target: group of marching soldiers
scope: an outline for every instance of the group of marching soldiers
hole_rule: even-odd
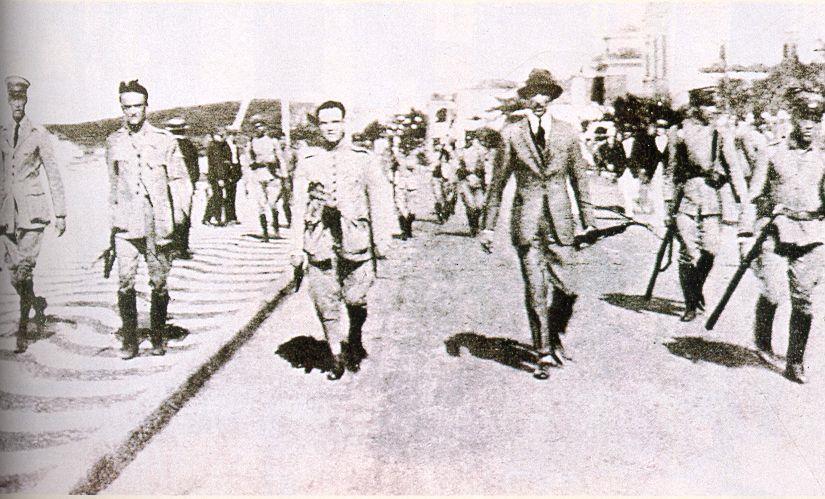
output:
[[[394,186],[394,198],[402,239],[413,237],[412,226],[416,216],[414,209],[422,179],[427,178],[433,201],[433,209],[438,223],[443,224],[454,214],[458,200],[462,201],[471,236],[475,236],[479,233],[486,193],[486,187],[489,182],[495,151],[483,143],[479,134],[474,131],[467,131],[464,148],[457,148],[455,140],[432,138],[431,150],[427,151],[423,144],[405,148],[390,132],[391,144],[384,152],[384,162],[388,177]]]
[[[506,124],[497,150],[490,150],[472,133],[460,152],[451,141],[437,142],[428,156],[423,147],[405,145],[395,136],[381,159],[353,142],[345,132],[346,109],[340,102],[328,101],[315,110],[324,146],[305,148],[299,161],[259,124],[248,144],[216,134],[208,148],[210,195],[203,223],[223,224],[235,222],[234,198],[239,168],[246,171],[246,189],[256,201],[264,240],[279,235],[278,200],[283,206],[295,251],[290,257],[295,268],[306,272],[310,294],[336,360],[329,379],[340,379],[345,367],[355,371],[365,355],[360,331],[367,318],[366,295],[375,278],[376,260],[385,257],[392,237],[410,238],[415,217],[412,205],[421,170],[428,166],[438,220],[443,223],[452,215],[458,198],[462,198],[471,232],[489,252],[504,187],[512,175],[516,180],[511,230],[526,287],[526,302],[535,349],[540,355],[535,377],[547,379],[547,366],[569,358],[560,339],[574,311],[577,276],[567,261],[580,240],[576,227],[580,223],[586,234],[597,233],[580,141],[575,130],[545,111],[563,90],[547,70],[534,70],[518,94],[531,105],[524,115]],[[754,314],[754,338],[759,355],[772,365],[780,361],[771,347],[774,317],[784,290],[790,290],[791,312],[784,375],[794,382],[805,383],[803,358],[813,320],[812,293],[825,275],[825,148],[822,91],[794,87],[785,97],[787,120],[758,127],[752,116],[723,116],[711,102],[691,102],[687,117],[656,133],[652,143],[660,155],[668,235],[680,242],[679,277],[686,305],[681,321],[693,321],[707,306],[703,290],[719,251],[722,216],[722,189],[729,184],[739,210],[738,232],[743,270],[752,267],[761,284]],[[147,122],[148,90],[135,80],[119,85],[119,100],[124,117],[123,126],[106,138],[111,234],[106,267],[118,262],[118,307],[122,323],[120,333],[124,360],[140,355],[135,282],[139,258],[146,260],[151,290],[150,333],[153,355],[163,355],[169,297],[167,279],[174,258],[186,257],[198,154],[182,135],[181,123],[169,123],[170,132]],[[66,231],[66,210],[61,180],[48,132],[25,117],[29,81],[15,75],[6,79],[12,121],[2,129],[3,184],[0,193],[0,235],[13,285],[21,300],[16,352],[26,351],[27,326],[32,309],[41,320],[47,302],[34,294],[33,274],[52,204],[58,236]],[[346,308],[350,329],[339,344],[342,309]],[[577,215],[572,209],[567,189],[574,191]],[[39,177],[45,172],[50,204]]]

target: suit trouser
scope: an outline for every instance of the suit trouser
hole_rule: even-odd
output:
[[[336,345],[347,338],[341,327],[342,305],[359,306],[367,306],[367,294],[375,279],[375,273],[371,261],[355,262],[340,258],[333,258],[322,262],[314,262],[310,260],[307,273],[308,289],[326,337],[330,345]]]
[[[226,221],[232,221],[237,220],[236,203],[237,185],[239,181],[228,181],[225,185],[225,189],[224,210],[226,218]]]
[[[139,260],[141,256],[146,260],[149,277],[149,284],[153,291],[167,292],[167,280],[172,264],[171,252],[172,244],[158,247],[153,236],[133,239],[129,239],[117,234],[115,241],[116,258],[118,263],[119,283],[119,292],[126,292],[134,289]]]
[[[555,325],[558,318],[553,316],[554,308],[549,302],[550,293],[553,292],[554,298],[561,295],[575,299],[578,290],[571,272],[571,266],[576,260],[574,248],[570,246],[552,245],[540,238],[536,238],[529,244],[516,247],[525,286],[525,303],[534,346],[539,352],[554,346],[553,343],[558,341],[558,336],[561,332]]]
[[[632,175],[629,169],[625,169],[623,173],[617,180],[618,185],[622,194],[624,210],[627,215],[632,215],[635,211],[640,192],[641,186],[640,180]]]
[[[44,231],[41,227],[36,229],[18,229],[15,234],[15,242],[5,237],[2,238],[6,247],[4,252],[5,254],[5,263],[9,266],[11,281],[12,285],[16,288],[22,283],[33,278],[33,274],[41,248]]]
[[[752,268],[760,283],[761,293],[772,304],[779,304],[787,290],[789,289],[792,308],[808,314],[812,314],[812,297],[814,290],[825,278],[825,244],[806,250],[796,247],[782,255],[778,254],[776,241],[772,238],[768,238],[763,245],[759,256],[754,262]]]
[[[213,218],[219,222],[221,221],[222,209],[224,205],[224,199],[223,188],[216,182],[209,182],[212,193],[207,202],[203,219],[204,221],[208,221]]]
[[[394,191],[395,194],[394,199],[398,214],[405,217],[413,214],[413,206],[416,190],[402,186],[396,185]]]
[[[720,246],[721,214],[701,215],[690,215],[683,213],[679,213],[676,218],[680,248],[680,263],[696,265],[703,251],[713,256],[718,254]]]

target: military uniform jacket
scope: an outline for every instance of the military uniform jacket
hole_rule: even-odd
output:
[[[189,211],[193,189],[176,139],[171,133],[145,122],[138,132],[130,132],[125,126],[116,131],[107,138],[106,155],[110,179],[111,227],[119,232],[125,232],[127,238],[141,238],[152,234],[162,243],[170,238],[176,225],[183,222],[185,214]]]
[[[474,144],[464,150],[459,162],[459,168],[457,172],[458,178],[467,182],[471,187],[480,188],[483,186],[488,158],[488,150],[479,144]]]
[[[671,129],[668,139],[668,162],[664,172],[663,183],[664,199],[673,201],[677,187],[683,189],[683,195],[678,212],[692,216],[722,215],[720,192],[721,185],[715,185],[714,178],[722,178],[730,182],[735,194],[743,200],[747,189],[738,154],[735,148],[735,135],[732,130],[704,125],[694,120],[686,120],[681,130]],[[714,152],[714,132],[717,150]]]
[[[273,180],[277,177],[287,177],[287,172],[285,171],[284,160],[278,142],[274,139],[266,135],[262,137],[251,138],[249,152],[251,163],[252,175],[256,180],[264,182],[269,180]],[[257,168],[255,164],[261,164],[274,165],[270,168]]]
[[[572,127],[556,120],[552,122],[544,150],[538,151],[527,119],[522,118],[506,126],[502,131],[502,142],[495,160],[490,187],[487,194],[486,209],[483,228],[493,230],[498,218],[503,191],[510,176],[515,175],[516,186],[511,217],[511,236],[513,244],[520,246],[528,245],[541,234],[541,228],[547,221],[550,229],[549,242],[564,245],[573,245],[576,231],[576,220],[567,188],[568,180],[573,190],[581,224],[587,226],[594,225],[594,212],[590,201],[589,184],[584,167],[584,163],[576,134]]]
[[[774,224],[777,229],[779,241],[804,246],[809,244],[825,242],[825,150],[817,144],[805,150],[790,148],[787,140],[769,146],[769,154],[761,157],[755,167],[749,191],[750,202],[755,206],[756,216],[762,220],[755,224],[744,215],[740,221],[740,232],[754,232],[762,226],[778,204],[784,205],[786,212],[775,217]]]
[[[10,231],[16,229],[41,229],[50,223],[50,214],[49,201],[40,178],[41,171],[45,171],[49,187],[49,192],[55,216],[65,218],[66,212],[63,184],[55,158],[52,139],[48,131],[42,126],[33,124],[25,116],[19,125],[17,147],[14,146],[14,122],[3,126],[1,143],[3,164],[3,185],[0,190],[0,225]]]
[[[386,253],[394,233],[399,233],[394,211],[391,186],[382,173],[380,163],[368,150],[354,145],[345,138],[331,150],[312,148],[300,158],[295,174],[293,221],[290,237],[297,248],[303,249],[311,261],[321,262],[338,256],[351,261],[364,261]],[[324,214],[336,209],[340,216],[340,230],[328,224]]]

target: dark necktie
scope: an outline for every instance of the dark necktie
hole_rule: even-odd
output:
[[[535,140],[539,150],[543,150],[546,144],[545,139],[545,131],[541,124],[540,119],[537,127],[536,136]]]
[[[14,147],[16,147],[18,142],[19,136],[19,129],[20,125],[21,124],[17,123],[15,125],[13,143],[14,141]]]

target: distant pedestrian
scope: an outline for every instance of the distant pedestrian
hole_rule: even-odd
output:
[[[224,200],[225,222],[228,225],[236,225],[240,223],[237,217],[237,186],[242,177],[241,154],[243,149],[238,145],[241,141],[235,129],[227,129],[226,142],[230,150],[231,156],[228,170],[225,182],[225,196]]]
[[[229,178],[231,159],[231,151],[222,133],[216,131],[207,147],[207,154],[208,166],[207,177],[210,193],[205,210],[202,223],[216,225],[224,225],[223,209],[225,205],[226,187]]]
[[[183,158],[189,177],[194,192],[196,184],[200,177],[200,173],[198,163],[198,152],[196,147],[189,138],[185,136],[186,131],[189,127],[183,118],[178,117],[168,120],[165,128],[175,136],[182,154]],[[179,232],[176,237],[178,238],[179,250],[177,258],[186,259],[191,259],[192,255],[189,242],[191,226],[191,209],[192,202],[190,198],[189,204],[190,208],[186,214],[186,218],[179,227]]]
[[[265,242],[269,241],[270,234],[268,230],[267,216],[271,216],[272,237],[280,238],[277,202],[282,196],[281,170],[284,166],[284,162],[278,142],[267,134],[266,126],[261,121],[255,124],[255,135],[251,140],[249,152],[250,162],[248,177],[246,181],[247,189],[258,207],[259,219],[262,231],[262,237]]]

